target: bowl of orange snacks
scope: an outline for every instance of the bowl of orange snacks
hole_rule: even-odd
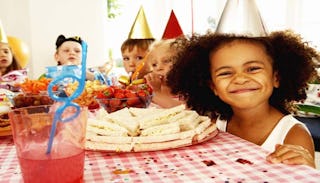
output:
[[[12,100],[13,106],[14,108],[18,108],[32,106],[46,105],[50,105],[54,103],[54,100],[50,98],[47,92],[47,90],[48,86],[52,79],[43,77],[44,78],[41,78],[36,80],[26,79],[23,83],[19,84],[20,88],[21,88],[22,92],[18,93],[14,96]]]

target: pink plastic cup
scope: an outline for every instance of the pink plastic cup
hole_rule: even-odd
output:
[[[47,154],[48,141],[55,111],[57,106],[51,105],[45,105],[41,106],[33,106],[16,109],[9,112],[9,117],[11,125],[13,137],[16,149],[17,157],[18,157],[23,179],[25,183],[74,183],[83,182],[84,163],[85,155],[85,137],[87,117],[87,108],[81,108],[81,111],[77,117],[71,121],[67,122],[58,122],[52,146],[51,152]],[[75,110],[71,108],[67,108],[63,113],[63,116],[69,116],[74,114]]]

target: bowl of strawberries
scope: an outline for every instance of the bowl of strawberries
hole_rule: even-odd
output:
[[[121,86],[123,85],[115,86],[110,86],[99,92],[96,96],[96,100],[100,106],[101,107],[102,107],[109,113],[122,109],[126,107],[147,108],[150,104],[153,96],[151,87],[145,83],[142,83],[144,84],[125,86],[127,87]]]

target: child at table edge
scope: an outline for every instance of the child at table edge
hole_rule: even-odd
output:
[[[261,146],[271,152],[265,159],[271,163],[302,164],[315,168],[314,155],[314,145],[310,133],[304,124],[295,119],[291,114],[295,111],[293,102],[305,100],[307,83],[315,74],[313,58],[319,58],[317,51],[302,40],[300,36],[290,31],[280,31],[272,33],[265,37],[259,37],[253,38],[228,34],[220,34],[208,33],[204,35],[192,35],[180,53],[172,69],[168,74],[167,84],[171,87],[173,94],[182,95],[188,107],[203,115],[209,115],[216,123],[219,130],[226,131]]]
[[[179,38],[165,39],[158,40],[154,42],[154,43],[150,45],[150,50],[146,60],[146,64],[148,64],[152,71],[144,76],[148,84],[152,87],[154,96],[152,98],[152,106],[163,108],[168,108],[176,106],[184,103],[179,97],[171,94],[171,90],[166,84],[167,74],[170,70],[175,61],[175,56],[178,51],[179,47],[180,47],[179,42],[184,39],[183,37]]]

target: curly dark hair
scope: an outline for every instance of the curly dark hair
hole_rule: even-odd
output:
[[[280,87],[274,89],[272,95],[269,100],[269,103],[284,114],[288,114],[294,111],[293,101],[303,101],[306,97],[306,93],[307,83],[316,76],[314,58],[319,58],[319,54],[316,49],[310,46],[308,42],[304,42],[300,35],[296,34],[291,31],[287,30],[270,33],[267,37],[253,37],[240,36],[229,34],[221,34],[209,33],[202,35],[193,35],[182,44],[183,47],[178,54],[177,59],[171,70],[167,76],[167,84],[171,89],[173,94],[178,95],[183,98],[190,109],[196,110],[199,114],[208,115],[213,118],[220,116],[221,119],[230,119],[233,114],[231,107],[218,98],[213,92],[210,87],[211,82],[210,61],[209,56],[223,45],[238,40],[257,43],[263,45],[267,54],[272,58],[274,71],[278,72]]]

